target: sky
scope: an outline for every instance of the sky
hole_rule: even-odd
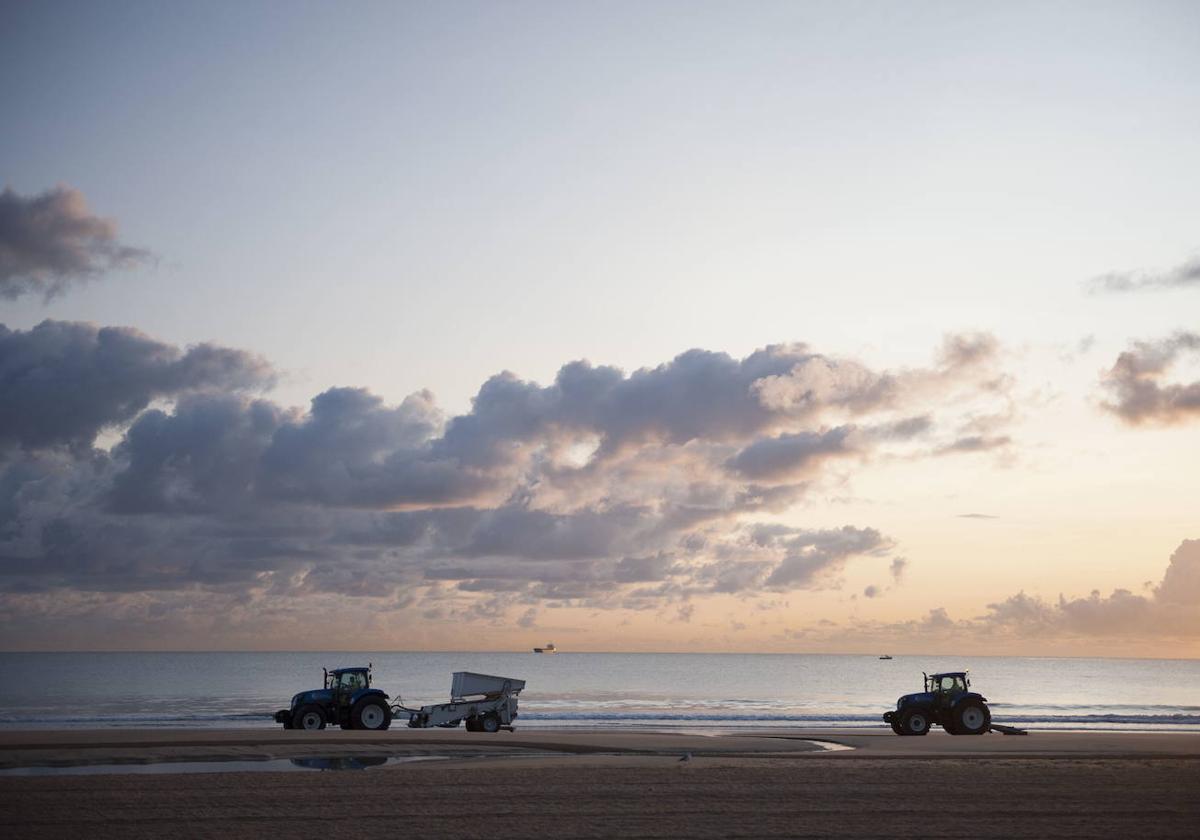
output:
[[[9,2],[0,4],[0,647],[7,649],[522,649],[552,640],[562,649],[1200,656],[1200,19],[1196,3],[668,3]]]

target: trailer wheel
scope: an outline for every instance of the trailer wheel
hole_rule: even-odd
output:
[[[359,701],[354,707],[351,714],[351,728],[363,730],[382,731],[389,727],[391,720],[390,710],[386,703],[376,697],[366,697]]]
[[[471,732],[477,732],[481,730],[479,719],[477,716],[466,717],[465,724],[466,731]]]
[[[326,722],[325,717],[320,707],[314,704],[309,704],[299,708],[293,717],[292,728],[306,730],[321,730],[326,728]]]
[[[480,721],[480,727],[483,732],[493,734],[499,731],[501,723],[499,718],[493,711],[483,716]]]

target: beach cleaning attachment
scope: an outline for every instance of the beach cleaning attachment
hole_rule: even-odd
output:
[[[467,731],[495,733],[502,729],[513,730],[513,723],[518,716],[518,696],[525,686],[525,680],[468,672],[455,672],[452,677],[451,698],[449,703],[429,705],[414,709],[397,704],[392,706],[392,715],[408,714],[410,728],[444,727],[451,728],[464,724]]]

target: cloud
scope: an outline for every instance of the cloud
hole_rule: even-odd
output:
[[[16,299],[27,293],[39,293],[47,300],[65,291],[71,284],[85,281],[109,270],[145,264],[151,257],[147,251],[126,245],[118,241],[116,222],[91,214],[81,192],[65,186],[59,186],[38,195],[23,196],[6,187],[0,194],[0,298]]]
[[[1093,278],[1086,282],[1085,288],[1092,294],[1139,292],[1191,288],[1200,288],[1200,256],[1195,256],[1181,264],[1163,272],[1151,273],[1126,271],[1110,273]]]
[[[1012,444],[1012,438],[1007,436],[970,435],[958,438],[936,449],[934,453],[938,455],[983,452],[1003,448]]]
[[[1172,554],[1162,581],[1147,597],[1119,588],[1106,597],[1094,590],[1088,597],[1067,598],[1061,595],[1055,603],[1019,593],[1001,602],[988,604],[988,613],[980,619],[981,624],[1014,630],[1021,633],[1042,632],[1096,636],[1117,635],[1174,635],[1200,638],[1200,544],[1199,539],[1183,541]]]
[[[615,368],[572,361],[545,387],[504,372],[486,380],[466,413],[447,417],[426,390],[391,405],[363,388],[330,387],[303,409],[283,406],[253,392],[271,382],[271,368],[251,355],[208,345],[182,350],[131,330],[47,321],[30,331],[0,331],[0,552],[0,598],[6,604],[45,604],[54,593],[72,594],[62,604],[95,605],[89,593],[105,593],[114,604],[174,603],[172,592],[250,600],[284,624],[313,604],[367,598],[370,612],[405,611],[443,621],[513,622],[530,611],[564,606],[663,611],[720,593],[742,597],[839,586],[847,564],[890,554],[894,540],[863,523],[810,529],[765,522],[879,457],[928,458],[930,440],[953,440],[965,422],[999,399],[996,346],[987,337],[948,338],[931,368],[878,371],[795,344],[767,347],[741,359],[697,349],[628,374]],[[110,448],[95,448],[101,431],[118,438]],[[893,559],[892,574],[898,580],[905,561]]]
[[[1162,580],[1145,595],[1119,588],[1105,595],[1096,590],[1085,596],[1060,596],[1054,600],[1021,591],[988,605],[983,615],[957,620],[943,607],[935,608],[919,619],[896,622],[865,621],[831,631],[818,625],[801,628],[806,638],[816,643],[834,639],[840,644],[870,643],[905,638],[917,640],[933,649],[944,647],[961,651],[965,643],[984,651],[1024,641],[1036,643],[1041,649],[1052,650],[1066,643],[1107,640],[1113,644],[1142,640],[1195,642],[1200,636],[1200,539],[1184,539],[1172,553]]]
[[[482,498],[495,484],[483,470],[461,463],[460,459],[434,453],[431,441],[445,422],[430,393],[423,390],[404,399],[400,405],[389,409],[379,397],[359,388],[333,388],[313,398],[308,416],[281,425],[274,433],[269,447],[262,453],[261,490],[266,495],[285,500],[376,508],[405,505],[430,506],[467,503]]]
[[[1102,403],[1103,407],[1131,425],[1146,423],[1170,424],[1200,417],[1200,381],[1180,384],[1162,382],[1169,369],[1183,356],[1200,352],[1200,334],[1182,331],[1159,341],[1138,341],[1128,350],[1120,354],[1113,366],[1101,377],[1101,386],[1110,395],[1110,400]]]
[[[980,513],[967,513],[963,514],[958,514],[956,518],[961,518],[983,520],[987,520],[998,519],[999,517],[992,515]]]
[[[845,526],[839,529],[812,532],[798,531],[771,534],[776,546],[784,550],[783,558],[766,579],[767,587],[796,588],[811,585],[818,576],[840,571],[849,557],[867,554],[880,554],[892,546],[892,541],[874,529]]]
[[[100,431],[132,419],[153,401],[203,389],[230,391],[264,387],[272,383],[273,373],[266,361],[242,351],[202,343],[183,351],[129,328],[97,327],[91,324],[48,320],[27,331],[9,329],[0,324],[0,438],[0,448],[16,445],[33,448],[56,445],[90,445]]]
[[[530,606],[517,620],[517,626],[527,629],[531,629],[537,626],[537,610]]]
[[[903,580],[904,575],[910,562],[904,557],[897,556],[893,558],[889,571],[894,581],[898,583]]]
[[[746,478],[755,479],[772,479],[789,478],[805,474],[827,458],[851,454],[857,450],[850,441],[853,429],[847,425],[830,430],[818,432],[802,432],[761,439],[743,449],[727,462],[730,468]]]

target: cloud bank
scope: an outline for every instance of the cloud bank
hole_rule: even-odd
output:
[[[792,631],[790,635],[816,643],[832,639],[843,645],[875,645],[897,638],[918,639],[926,651],[943,649],[961,652],[966,644],[979,651],[1006,650],[1016,642],[1036,642],[1046,650],[1077,641],[1107,640],[1113,644],[1142,641],[1193,643],[1200,638],[1200,539],[1184,539],[1170,556],[1163,578],[1156,586],[1148,584],[1144,595],[1122,588],[1105,595],[1095,590],[1085,597],[1060,595],[1055,601],[1021,591],[986,606],[986,612],[973,618],[955,619],[944,607],[933,608],[922,618],[896,622],[863,622],[803,627]]]
[[[1171,556],[1162,581],[1145,596],[1119,588],[1106,597],[1094,590],[1088,597],[1067,598],[1061,595],[1057,601],[1047,601],[1021,592],[1000,602],[989,604],[987,614],[976,620],[983,626],[1022,635],[1112,636],[1167,635],[1186,637],[1200,637],[1200,539],[1182,541]]]
[[[183,352],[130,328],[98,327],[89,324],[46,321],[27,331],[13,331],[0,324],[0,447],[18,445],[30,450],[61,445],[90,446],[100,431],[131,420],[154,400],[177,397],[191,391],[216,389],[229,392],[270,386],[273,374],[266,361],[242,351],[202,343]]]
[[[527,626],[546,608],[669,610],[681,621],[690,600],[716,594],[746,596],[839,586],[847,562],[888,563],[894,541],[865,523],[805,528],[778,525],[769,520],[879,457],[938,457],[1007,398],[996,343],[988,336],[950,336],[927,369],[877,370],[796,344],[770,346],[741,359],[700,349],[631,373],[582,361],[564,364],[551,384],[539,385],[503,371],[484,382],[467,413],[448,418],[425,390],[392,405],[364,389],[336,387],[317,395],[306,410],[281,406],[257,393],[272,381],[268,364],[241,351],[208,345],[181,350],[128,330],[47,321],[30,331],[0,331],[0,595],[10,615],[58,614],[138,616],[190,593],[193,603],[234,616],[246,604],[245,622],[265,627],[318,604],[367,599],[375,613],[500,623],[519,613]],[[109,449],[96,446],[104,430],[119,437]],[[891,573],[899,581],[906,561],[892,560]]]
[[[0,194],[0,298],[15,299],[30,293],[41,294],[46,301],[65,291],[73,284],[83,282],[109,270],[130,267],[145,263],[151,258],[149,252],[124,244],[118,239],[116,222],[90,213],[82,192],[65,186],[59,186],[37,195],[23,196],[7,187]]]

